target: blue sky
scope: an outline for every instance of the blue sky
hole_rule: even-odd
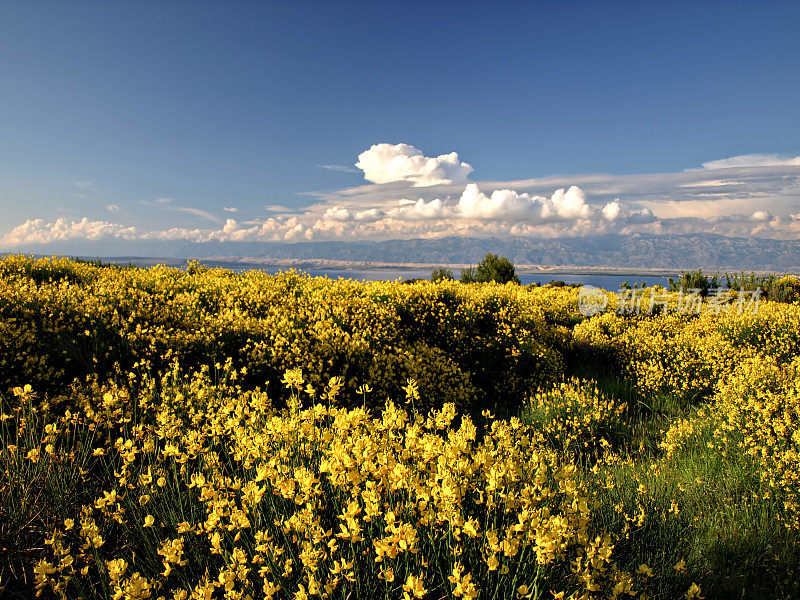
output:
[[[800,4],[794,2],[582,3],[412,2],[353,3],[158,2],[122,3],[3,3],[0,8],[0,232],[8,247],[23,245],[32,230],[44,242],[59,218],[62,235],[129,236],[167,235],[197,239],[235,220],[228,230],[252,230],[273,218],[283,223],[268,227],[272,239],[312,239],[464,234],[583,235],[596,229],[592,216],[622,232],[638,223],[661,232],[691,229],[797,238],[800,207],[800,34]],[[395,181],[370,181],[355,165],[360,154],[380,143],[409,144],[431,159],[454,152],[473,168],[467,176],[421,186],[407,173]],[[713,166],[699,179],[686,170],[740,155],[758,155],[753,159]],[[566,209],[555,192],[580,187]],[[620,218],[601,220],[602,210],[616,201]],[[463,199],[471,182],[477,183],[479,196]],[[523,214],[532,227],[512,231]],[[399,209],[423,201],[414,215]],[[517,195],[494,198],[492,192],[505,190]],[[465,213],[465,201],[481,208]],[[104,224],[69,228],[76,222]]]

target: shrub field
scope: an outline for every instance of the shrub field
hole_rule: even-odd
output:
[[[800,307],[793,295],[800,283],[792,277],[771,278],[771,299],[743,306],[735,294],[699,297],[688,311],[684,292],[650,288],[630,290],[643,300],[659,298],[656,310],[630,310],[629,299],[609,293],[607,309],[589,318],[580,314],[578,288],[456,282],[370,283],[309,277],[301,273],[235,273],[191,263],[185,268],[127,268],[62,259],[7,256],[0,266],[0,598],[224,599],[360,599],[797,598],[800,594]]]

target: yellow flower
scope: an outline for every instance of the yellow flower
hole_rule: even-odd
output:
[[[646,575],[649,579],[649,577],[653,577],[654,575],[650,567],[646,564],[641,564],[637,569],[636,573]]]
[[[185,522],[182,522],[178,523],[178,527],[177,529],[179,534],[187,533],[185,532],[191,531],[192,527],[189,523],[184,521]]]
[[[487,564],[489,569],[489,571],[496,571],[499,565],[499,561],[497,559],[496,554],[492,554],[487,560]]]
[[[414,598],[423,598],[427,593],[427,592],[422,583],[422,579],[410,574],[407,579],[405,584],[403,586],[405,600],[406,599],[410,598],[409,594],[412,594]]]
[[[478,522],[471,518],[467,521],[466,521],[463,527],[463,531],[471,538],[476,538],[478,535],[478,529],[480,526]]]
[[[282,380],[284,387],[297,389],[298,391],[303,389],[304,381],[301,368],[294,368],[286,371]]]
[[[145,518],[144,521],[144,526],[147,527],[152,527],[154,523],[155,519],[154,519],[153,515],[148,514]]]
[[[700,586],[693,582],[690,587],[684,595],[687,600],[691,600],[697,598],[698,600],[702,600],[704,597],[700,595],[701,591]]]
[[[128,567],[128,562],[121,558],[106,562],[109,577],[114,585],[121,579]]]

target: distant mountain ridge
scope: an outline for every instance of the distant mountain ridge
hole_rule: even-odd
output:
[[[755,270],[800,272],[800,240],[782,240],[759,238],[736,238],[713,234],[645,235],[624,236],[614,234],[596,236],[547,239],[450,237],[435,239],[420,239],[346,242],[338,241],[285,243],[279,242],[155,242],[145,245],[140,242],[100,242],[74,241],[21,250],[26,252],[88,256],[146,256],[170,258],[223,258],[250,257],[262,259],[319,259],[367,262],[447,264],[476,263],[489,252],[507,256],[516,264],[558,266],[613,267],[618,268]]]
[[[515,263],[555,266],[570,266],[680,269],[693,268],[768,270],[800,270],[800,241],[790,241],[754,238],[732,238],[716,235],[639,236],[606,235],[602,236],[547,239],[513,238],[474,238],[452,237],[437,239],[394,240],[379,242],[310,242],[287,245],[275,244],[263,249],[263,257],[309,259],[316,258],[361,261],[451,263],[477,263],[488,252],[505,255]]]

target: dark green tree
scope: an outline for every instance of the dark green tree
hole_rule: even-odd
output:
[[[453,280],[454,278],[451,270],[443,268],[437,268],[432,270],[430,281],[435,282],[443,280]]]
[[[489,252],[482,261],[478,263],[476,271],[476,281],[481,282],[497,282],[503,284],[509,282],[520,284],[520,280],[515,271],[514,265],[509,259],[504,256],[500,257]]]
[[[460,279],[461,283],[473,283],[477,281],[477,273],[475,267],[470,267],[461,270],[461,275]]]
[[[720,281],[719,273],[712,276],[704,274],[701,269],[695,271],[683,272],[678,279],[668,278],[669,291],[678,291],[682,290],[686,291],[694,289],[700,290],[700,296],[707,296],[710,289],[719,287]]]
[[[512,262],[504,256],[500,257],[489,252],[484,259],[478,263],[477,267],[470,267],[461,271],[461,283],[486,282],[497,282],[503,284],[509,282],[520,284],[520,280],[515,271],[515,268]]]

